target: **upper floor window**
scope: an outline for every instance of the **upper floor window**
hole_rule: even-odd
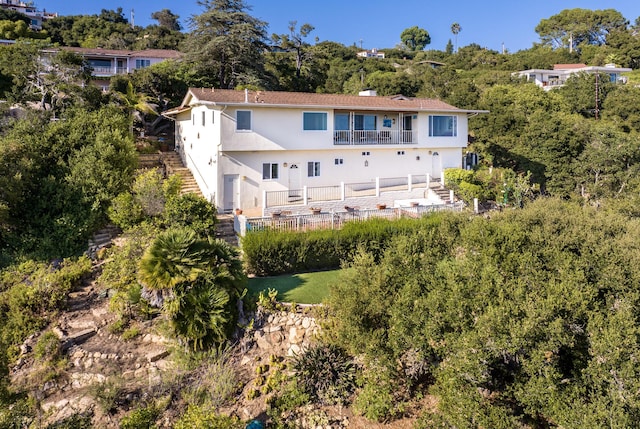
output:
[[[241,131],[249,131],[252,129],[251,118],[251,111],[238,110],[236,113],[236,130]]]
[[[319,112],[303,112],[303,130],[307,131],[310,130],[327,130],[327,113]]]
[[[203,128],[205,125],[206,113],[207,112],[203,111],[201,116],[202,116],[202,124]]]
[[[442,116],[430,115],[429,118],[429,136],[434,137],[453,137],[457,136],[457,116]]]
[[[135,62],[135,68],[138,69],[148,67],[151,65],[149,59],[136,59]]]

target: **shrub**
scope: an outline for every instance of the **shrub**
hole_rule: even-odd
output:
[[[189,193],[171,198],[167,201],[163,215],[166,223],[172,227],[188,227],[194,230],[200,236],[206,236],[214,234],[216,222],[216,212],[215,207],[204,198],[192,193]]]
[[[174,426],[175,429],[192,429],[196,428],[201,429],[244,429],[245,425],[237,418],[217,414],[215,411],[206,406],[195,405],[191,404],[183,415],[176,422]]]
[[[107,211],[109,219],[117,226],[125,230],[130,228],[142,221],[144,218],[142,207],[135,199],[132,194],[128,192],[125,192],[118,195],[112,202]]]
[[[238,389],[238,377],[234,367],[230,361],[230,351],[213,349],[205,354],[206,358],[199,367],[194,371],[193,380],[188,389],[183,390],[183,399],[187,402],[194,405],[206,405],[211,408],[216,409],[229,402],[234,396]]]
[[[341,264],[350,262],[359,247],[371,252],[377,261],[392,238],[398,235],[410,235],[421,229],[431,229],[452,214],[434,213],[419,219],[402,219],[396,220],[374,219],[364,222],[347,222],[341,230],[322,230],[306,232],[283,232],[268,230],[250,232],[241,240],[247,272],[261,276],[276,275],[287,273],[304,272],[316,270],[339,268]]]
[[[366,370],[364,381],[364,386],[355,399],[354,406],[355,411],[363,415],[370,420],[380,422],[391,419],[402,413],[404,409],[404,404],[397,398],[395,394],[399,386],[394,382],[389,370],[382,368],[376,368]]]
[[[315,401],[325,404],[343,404],[355,388],[356,368],[351,358],[341,349],[333,345],[325,345],[321,344],[310,348],[300,355],[295,357],[292,366],[295,376],[302,391]]]
[[[140,205],[144,214],[151,217],[158,216],[163,212],[166,200],[166,197],[163,191],[163,179],[159,170],[155,169],[151,169],[138,175],[134,181],[132,189],[135,201]]]
[[[43,334],[38,340],[34,348],[34,354],[35,358],[41,361],[55,361],[59,359],[61,355],[61,346],[59,338],[52,332],[49,331]]]
[[[159,411],[155,407],[151,406],[135,409],[126,416],[121,419],[120,424],[120,429],[154,429],[158,427],[155,423],[158,417]]]

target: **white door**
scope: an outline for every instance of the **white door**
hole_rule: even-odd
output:
[[[223,205],[224,212],[232,212],[235,208],[239,208],[239,175],[224,175]]]
[[[302,199],[301,173],[298,163],[292,163],[288,169],[288,181],[289,197],[289,201],[296,201]]]
[[[433,180],[439,180],[441,179],[441,175],[442,169],[441,160],[439,155],[438,152],[433,152],[432,159],[432,167],[431,176]]]

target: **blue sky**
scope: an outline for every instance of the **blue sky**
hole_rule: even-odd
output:
[[[349,45],[356,44],[365,48],[384,48],[393,47],[400,42],[400,33],[406,28],[416,25],[427,30],[431,36],[432,42],[426,49],[444,49],[449,39],[455,40],[450,31],[451,23],[458,22],[463,29],[458,36],[458,46],[476,43],[487,48],[501,51],[503,42],[506,49],[511,52],[529,48],[540,39],[534,30],[540,20],[554,15],[565,9],[576,8],[595,9],[615,9],[631,22],[640,16],[640,2],[636,0],[562,0],[538,2],[529,2],[509,0],[465,0],[451,1],[407,0],[399,1],[385,0],[246,0],[252,8],[252,15],[269,23],[268,33],[286,33],[289,21],[296,20],[299,24],[310,23],[317,29],[311,34],[311,42],[317,36],[321,41],[330,40]],[[145,26],[156,22],[150,19],[151,13],[166,8],[180,16],[183,26],[187,28],[187,18],[202,11],[195,0],[172,1],[168,0],[34,0],[38,8],[64,15],[87,14],[99,14],[102,9],[115,9],[121,6],[129,20],[131,8],[135,13],[135,24]]]

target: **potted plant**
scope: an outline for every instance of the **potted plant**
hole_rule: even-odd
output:
[[[377,204],[377,209],[381,210],[386,209],[386,204]]]
[[[280,218],[281,214],[281,212],[272,212],[271,215],[272,218]]]
[[[419,203],[417,202],[411,202],[411,207],[418,207],[419,205]]]
[[[236,208],[235,210],[235,214],[237,215],[241,215],[243,214],[243,210],[239,208]]]
[[[315,207],[310,207],[310,209],[312,213],[312,214],[317,215],[321,213],[321,208]]]

